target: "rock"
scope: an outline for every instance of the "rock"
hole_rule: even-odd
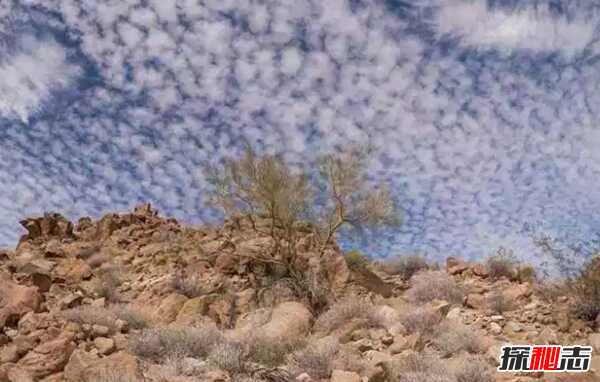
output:
[[[79,382],[84,380],[85,374],[85,370],[91,365],[95,364],[99,359],[97,355],[80,349],[76,349],[71,355],[64,369],[64,375],[65,381],[70,382]]]
[[[10,344],[3,346],[0,350],[0,364],[13,363],[17,362],[19,358],[17,347],[15,344]]]
[[[280,340],[284,339],[289,340],[299,339],[305,336],[310,328],[312,315],[308,309],[303,305],[297,302],[286,302],[277,306],[272,312],[270,321],[268,322],[259,329],[262,336],[274,340]]]
[[[51,214],[46,214],[42,217],[32,218],[28,218],[20,222],[22,226],[26,229],[28,233],[22,237],[21,237],[19,245],[24,242],[44,238],[42,239],[55,238],[73,238],[73,224],[60,214],[53,213]]]
[[[559,344],[559,340],[556,332],[549,327],[546,327],[542,329],[542,330],[535,340],[535,344],[544,345],[554,345]]]
[[[115,344],[113,340],[109,338],[101,337],[97,337],[99,338],[94,339],[94,344],[99,354],[103,355],[107,355],[111,353],[115,350]]]
[[[43,343],[25,355],[18,363],[19,367],[28,372],[35,378],[41,378],[57,372],[61,371],[67,363],[71,354],[75,348],[75,345],[70,338],[64,337],[55,340]]]
[[[57,265],[54,271],[58,277],[67,281],[67,283],[74,284],[79,283],[83,280],[89,279],[92,275],[92,270],[90,266],[84,261],[80,259],[76,258],[68,258],[63,261]]]
[[[463,272],[469,268],[468,264],[463,260],[455,257],[448,257],[446,261],[446,269],[449,274],[454,275],[459,274]]]
[[[522,326],[518,323],[513,321],[510,321],[506,324],[505,328],[514,333],[518,333],[522,331],[523,330]]]
[[[35,287],[30,287],[22,286],[8,279],[0,279],[0,329],[4,328],[6,325],[11,326],[16,325],[21,318],[28,312],[37,312],[40,306],[42,299],[40,295]]]
[[[530,297],[533,292],[529,284],[522,284],[512,285],[512,284],[506,288],[503,293],[507,300],[512,301],[516,301],[520,299]]]
[[[93,337],[99,337],[106,336],[109,334],[110,330],[111,329],[105,326],[101,325],[94,324],[96,325],[92,325],[92,333]]]
[[[476,294],[470,293],[472,294],[468,294],[465,300],[465,306],[469,308],[476,309],[480,309],[484,308],[486,302],[484,296],[480,294]]]
[[[167,297],[163,299],[155,313],[157,318],[164,323],[171,323],[176,319],[179,312],[184,305],[188,300],[185,296],[175,293],[170,293]]]
[[[176,323],[182,325],[191,325],[197,320],[198,316],[204,316],[208,311],[209,304],[212,299],[214,299],[209,296],[202,296],[194,298],[188,300],[183,304],[176,317]]]
[[[66,382],[89,382],[101,380],[106,380],[106,375],[116,375],[120,376],[120,380],[133,381],[139,380],[140,372],[137,361],[133,356],[121,352],[112,354],[103,358],[99,358],[92,353],[79,350],[74,351],[65,369],[64,376]]]
[[[331,377],[330,382],[361,382],[361,378],[360,377],[357,373],[353,372],[349,372],[340,370],[333,370]]]
[[[461,317],[461,311],[460,307],[455,307],[451,309],[446,316],[447,319],[451,320],[460,321]]]
[[[499,324],[495,322],[491,322],[489,327],[490,331],[493,335],[500,335],[502,332],[502,328]]]
[[[489,277],[489,271],[486,266],[480,263],[476,263],[471,266],[471,269],[474,275],[478,276],[482,278],[486,278]]]
[[[590,345],[594,348],[594,350],[596,353],[600,352],[600,333],[594,333],[589,336],[589,341]]]
[[[451,305],[446,301],[442,300],[436,300],[432,302],[431,301],[430,305],[433,311],[439,313],[442,318],[445,317],[448,313],[450,309]]]
[[[309,374],[305,373],[303,373],[299,375],[295,378],[295,381],[300,382],[311,382],[313,381]]]

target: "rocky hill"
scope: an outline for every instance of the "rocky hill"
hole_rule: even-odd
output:
[[[570,296],[557,295],[549,298],[524,271],[499,276],[483,264],[471,264],[449,257],[444,270],[418,264],[375,264],[346,257],[334,242],[324,248],[317,245],[309,229],[299,228],[295,259],[279,259],[277,244],[268,233],[269,223],[259,218],[233,217],[218,229],[184,227],[175,220],[161,217],[147,204],[125,214],[109,214],[96,221],[84,217],[75,224],[55,213],[21,222],[27,231],[14,251],[0,252],[0,381],[88,381],[92,382],[127,381],[329,381],[336,382],[383,381],[431,382],[548,381],[600,381],[600,362],[594,356],[591,373],[531,375],[500,374],[495,371],[502,344],[591,344],[600,352],[600,338],[596,323],[572,319],[566,310]]]

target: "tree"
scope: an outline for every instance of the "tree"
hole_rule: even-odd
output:
[[[274,244],[270,255],[256,260],[283,265],[286,273],[299,283],[307,283],[306,275],[295,267],[296,251],[300,227],[310,230],[318,242],[321,253],[329,247],[340,230],[345,226],[360,229],[365,227],[395,224],[400,223],[388,188],[369,182],[366,173],[369,150],[355,149],[339,154],[330,154],[318,159],[315,167],[298,168],[288,165],[282,155],[259,155],[247,144],[246,149],[240,158],[226,160],[223,164],[209,169],[209,180],[213,187],[212,201],[223,209],[226,215],[242,214],[248,217],[257,231],[256,217],[266,218],[269,223],[268,233]]]

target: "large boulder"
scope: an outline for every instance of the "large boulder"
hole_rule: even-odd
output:
[[[306,335],[310,328],[312,317],[311,312],[303,305],[297,302],[286,302],[279,305],[273,310],[270,321],[260,328],[263,335],[268,338],[274,339],[289,339],[300,338]]]
[[[36,312],[41,304],[42,299],[36,287],[32,287],[22,286],[5,277],[0,277],[0,329],[9,324],[16,324],[23,316],[29,312]]]
[[[62,370],[67,363],[71,355],[75,348],[75,345],[67,335],[48,342],[42,343],[28,353],[18,362],[18,366],[36,378],[42,378]]]
[[[60,239],[73,237],[73,224],[60,214],[50,213],[42,217],[28,218],[20,222],[22,226],[29,232],[21,238],[20,243],[41,239],[58,238]]]

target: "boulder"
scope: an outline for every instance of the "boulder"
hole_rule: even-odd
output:
[[[466,296],[464,304],[467,307],[473,309],[481,309],[485,307],[486,301],[483,295],[471,293]]]
[[[0,278],[0,330],[7,325],[16,325],[21,318],[26,314],[30,312],[37,312],[40,306],[42,299],[36,287],[30,287],[22,286],[6,278]]]
[[[459,258],[453,257],[448,257],[446,260],[446,269],[449,274],[454,275],[459,274],[463,272],[469,268],[468,264],[463,260]]]
[[[357,374],[358,373],[339,370],[333,370],[331,377],[330,382],[361,382],[361,377]]]
[[[60,214],[52,213],[47,213],[43,217],[27,218],[19,223],[27,230],[27,234],[21,238],[19,245],[24,242],[44,238],[42,239],[55,238],[73,238],[73,224]]]
[[[75,345],[69,337],[61,337],[52,341],[46,342],[39,345],[34,349],[28,353],[18,362],[18,366],[30,374],[35,378],[42,378],[57,372],[60,372],[68,362],[71,355],[75,348]]]
[[[305,336],[310,328],[312,319],[312,315],[308,309],[303,305],[297,302],[286,302],[277,306],[272,312],[270,320],[266,324],[259,328],[261,336],[274,340],[280,340],[284,339],[289,340],[299,339]]]
[[[471,266],[471,270],[473,274],[482,278],[486,278],[489,277],[489,271],[485,265],[480,263],[476,263]]]
[[[170,323],[176,320],[177,316],[179,312],[187,301],[188,301],[187,297],[177,293],[172,293],[165,297],[161,302],[155,313],[156,317],[163,323]]]

